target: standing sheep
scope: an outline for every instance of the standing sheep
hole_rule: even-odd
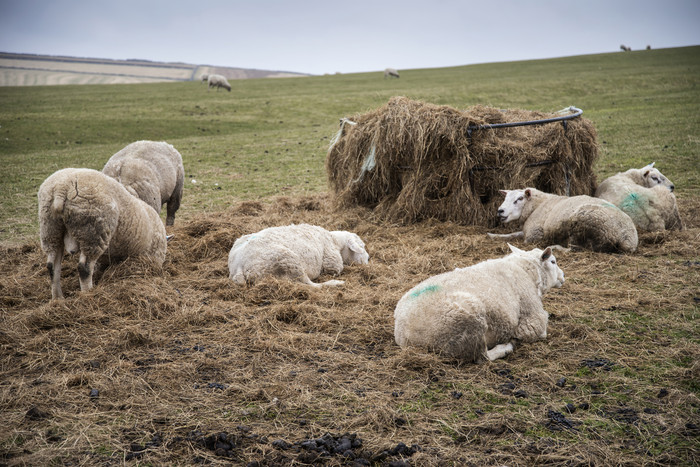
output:
[[[167,209],[166,226],[174,225],[175,212],[179,209],[183,193],[184,179],[184,168],[181,154],[173,146],[165,142],[138,141],[128,145],[110,158],[103,169],[103,173],[115,179],[124,185],[128,191],[151,206],[155,211],[159,213],[163,204],[167,202]]]
[[[416,346],[467,362],[481,362],[501,358],[513,351],[513,340],[528,342],[547,338],[548,313],[543,308],[541,296],[552,287],[561,287],[564,282],[564,274],[558,266],[550,248],[524,251],[509,245],[512,253],[504,258],[488,260],[470,267],[458,269],[426,279],[408,291],[398,302],[394,314],[395,324],[394,333],[397,344],[402,347]]]
[[[615,205],[628,215],[633,221],[638,230],[645,231],[682,230],[683,226],[677,206],[673,183],[654,167],[654,162],[640,169],[630,169],[625,172],[619,173],[603,181],[596,190],[595,196],[608,201]]]
[[[638,235],[633,222],[626,214],[610,203],[600,199],[584,195],[569,197],[550,194],[531,188],[520,190],[499,191],[505,195],[505,200],[498,210],[498,216],[504,223],[519,220],[523,223],[521,231],[505,235],[489,234],[490,237],[508,239],[524,237],[527,243],[546,244],[574,245],[604,252],[609,251],[634,252],[638,245]]]
[[[212,74],[208,76],[208,89],[215,87],[218,92],[218,88],[223,88],[230,92],[231,91],[231,87],[227,80],[224,76],[216,74]]]
[[[42,250],[48,255],[47,266],[51,282],[52,299],[63,298],[60,282],[62,260],[65,248],[70,254],[80,252],[78,268],[81,291],[92,289],[92,278],[96,261],[104,255],[109,262],[132,256],[142,256],[150,258],[159,266],[164,262],[166,253],[166,231],[158,215],[146,203],[131,195],[121,183],[96,170],[68,168],[55,172],[41,184],[38,194],[40,238]]]
[[[396,69],[392,68],[386,68],[384,72],[384,78],[400,78],[399,73]]]
[[[369,257],[363,241],[356,234],[345,231],[329,231],[320,227],[306,224],[267,228],[254,234],[245,235],[237,239],[230,251],[228,262],[231,280],[239,284],[251,283],[262,276],[271,275],[282,277],[316,287],[343,285],[343,281],[331,280],[318,284],[311,282],[323,273],[338,275],[342,272],[344,265],[359,264],[367,264]]]

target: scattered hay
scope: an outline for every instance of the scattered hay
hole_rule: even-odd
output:
[[[376,218],[392,222],[411,223],[431,218],[469,225],[495,226],[497,206],[503,201],[497,190],[534,187],[547,192],[564,195],[593,194],[597,182],[592,167],[598,156],[596,133],[591,122],[581,117],[549,124],[488,129],[467,130],[478,125],[529,121],[555,117],[557,115],[521,110],[502,110],[481,106],[462,111],[446,106],[438,106],[395,96],[384,106],[374,111],[344,119],[327,155],[326,166],[329,184],[341,206],[359,205],[372,208]]]
[[[653,454],[663,464],[692,464],[697,457],[698,374],[697,303],[700,299],[700,224],[684,218],[688,228],[642,244],[635,255],[614,255],[585,251],[556,255],[568,281],[543,298],[550,317],[548,340],[522,345],[505,359],[485,365],[464,364],[416,349],[400,349],[393,340],[393,309],[405,291],[428,276],[507,254],[506,244],[486,238],[486,228],[432,220],[400,227],[370,220],[367,208],[356,207],[338,212],[327,195],[304,198],[279,198],[264,204],[242,203],[224,212],[199,217],[174,225],[165,264],[157,269],[135,261],[112,265],[97,274],[95,289],[79,293],[75,256],[64,259],[65,301],[52,301],[44,256],[36,242],[0,251],[0,424],[0,464],[17,465],[138,463],[237,465],[352,464],[351,455],[378,465],[404,461],[413,465],[646,464]],[[345,287],[319,290],[271,277],[249,287],[235,287],[227,277],[227,253],[237,236],[292,222],[355,230],[367,243],[371,263],[344,269]],[[681,213],[700,210],[700,199],[679,199]],[[349,441],[353,448],[346,458],[337,451]],[[584,362],[607,362],[609,370]]]

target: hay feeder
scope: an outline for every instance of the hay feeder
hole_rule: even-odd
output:
[[[551,114],[522,110],[502,110],[478,105],[463,111],[446,106],[440,106],[395,96],[384,106],[374,111],[341,119],[340,129],[331,142],[326,159],[326,168],[330,187],[339,206],[364,206],[372,209],[375,217],[388,221],[409,224],[432,218],[467,225],[495,226],[497,222],[496,212],[503,199],[497,190],[530,187],[562,195],[593,195],[596,182],[592,167],[598,156],[596,133],[591,122],[581,117],[582,111],[573,107]]]

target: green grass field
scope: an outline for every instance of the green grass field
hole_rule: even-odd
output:
[[[600,178],[653,161],[677,185],[679,197],[700,195],[700,46],[508,63],[486,64],[443,69],[403,70],[400,79],[386,80],[378,73],[283,79],[233,80],[231,93],[209,91],[199,82],[144,84],[0,88],[0,165],[4,173],[0,187],[0,243],[37,235],[36,193],[41,182],[54,171],[65,167],[101,168],[110,156],[129,143],[141,139],[169,141],[182,153],[188,177],[181,215],[220,210],[241,199],[256,199],[279,194],[313,193],[326,190],[324,160],[330,137],[337,131],[338,118],[377,108],[396,95],[464,109],[475,104],[551,112],[572,105],[584,109],[584,116],[595,123],[602,153],[596,169]]]

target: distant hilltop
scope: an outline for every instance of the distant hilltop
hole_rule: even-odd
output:
[[[203,74],[220,74],[230,79],[275,78],[309,76],[301,73],[239,68],[152,61],[135,59],[121,60],[26,54],[0,52],[0,86],[56,85],[67,84],[100,84],[139,83],[200,80]]]

